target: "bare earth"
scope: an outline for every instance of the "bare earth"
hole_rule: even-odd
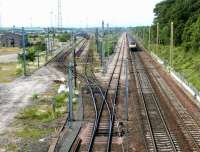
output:
[[[16,54],[10,54],[6,55],[0,55],[0,63],[4,63],[17,62],[17,59],[18,55]]]
[[[12,82],[8,84],[0,84],[0,133],[2,133],[6,130],[13,119],[20,110],[31,103],[31,98],[34,93],[41,93],[45,91],[53,82],[53,80],[58,79],[64,77],[63,74],[52,67],[47,67],[42,68],[35,72],[32,76],[19,78]]]

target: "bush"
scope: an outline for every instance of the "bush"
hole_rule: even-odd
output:
[[[22,75],[23,71],[23,69],[21,68],[17,68],[16,70],[16,74],[15,72],[16,76],[18,76]]]
[[[63,33],[57,36],[57,38],[59,41],[60,42],[66,42],[71,39],[71,35],[69,33],[65,32],[66,33]]]

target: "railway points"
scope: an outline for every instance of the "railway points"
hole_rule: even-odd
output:
[[[52,7],[55,5],[57,14],[54,14],[54,8],[50,11],[51,27],[47,23],[40,27],[32,26],[36,21],[31,19],[31,27],[20,27],[22,24],[19,17],[20,25],[5,28],[0,26],[0,152],[67,152],[190,152],[200,152],[200,82],[199,78],[200,68],[199,60],[200,54],[199,31],[200,27],[199,6],[198,0],[186,1],[164,0],[155,5],[152,16],[153,22],[144,23],[140,21],[149,21],[147,13],[138,21],[134,19],[135,14],[139,16],[145,13],[153,0],[143,0],[147,5],[139,6],[136,0],[131,5],[131,1],[124,7],[118,6],[126,2],[112,2],[106,3],[80,2],[75,5],[58,0],[56,6],[52,1]],[[35,1],[40,16],[37,15],[38,22],[44,23],[48,18],[44,12],[39,12],[40,7],[45,10],[47,2],[43,8],[43,0],[39,3]],[[12,16],[18,15],[20,9],[20,5]],[[82,26],[84,16],[86,20],[86,27]],[[130,16],[130,22],[125,23]],[[33,16],[38,13],[34,10]],[[28,15],[32,10],[26,11]],[[64,9],[65,4],[70,4]],[[7,17],[7,23],[11,23]],[[72,22],[76,19],[76,25]],[[30,2],[29,7],[34,4]],[[125,22],[119,24],[120,20]],[[117,16],[116,20],[112,19]],[[137,7],[142,9],[134,9]],[[9,5],[4,5],[9,8]]]

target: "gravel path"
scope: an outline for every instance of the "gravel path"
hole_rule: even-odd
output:
[[[0,55],[0,63],[4,63],[17,62],[17,59],[18,55],[16,54],[10,54],[6,55]]]
[[[62,73],[53,68],[54,67],[46,66],[48,67],[44,67],[37,71],[32,75],[28,77],[23,77],[19,78],[12,82],[8,84],[0,84],[0,132],[1,134],[12,121],[13,119],[20,110],[21,109],[31,103],[30,97],[35,93],[41,93],[45,91],[53,82],[53,80],[58,79],[64,77]]]

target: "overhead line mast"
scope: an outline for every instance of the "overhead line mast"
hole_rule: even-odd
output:
[[[62,29],[62,7],[61,0],[58,0],[58,13],[57,20],[58,18],[57,22],[58,26],[57,24],[58,28],[58,29]]]

